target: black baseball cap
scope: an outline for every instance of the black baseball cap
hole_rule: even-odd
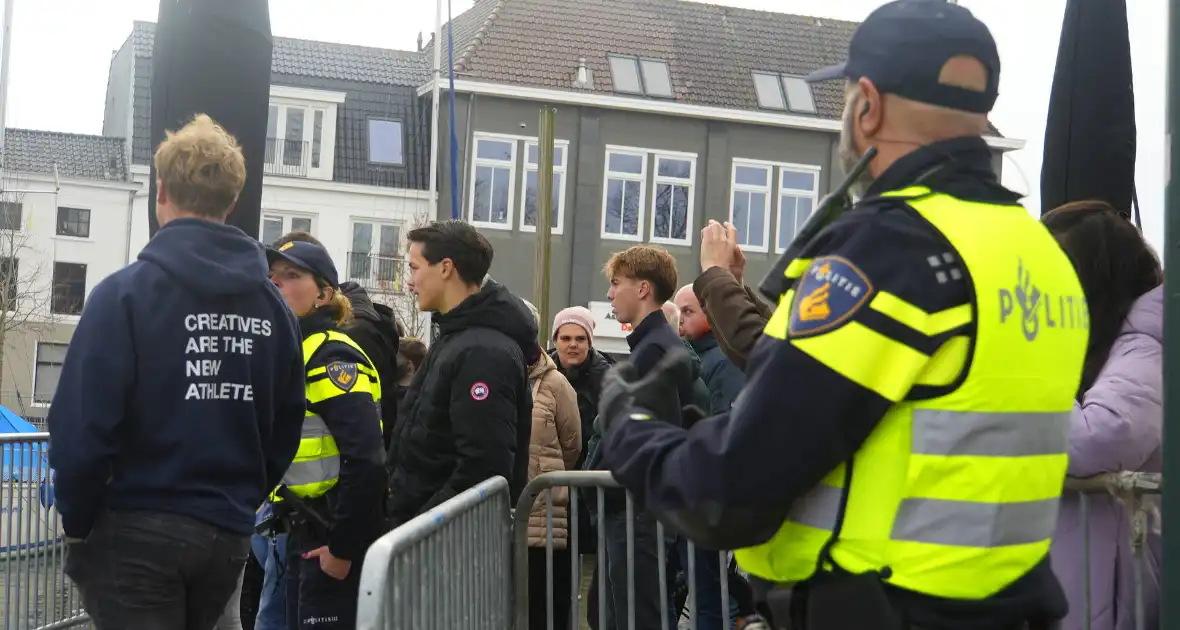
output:
[[[338,272],[331,258],[326,249],[319,245],[304,241],[290,241],[277,248],[267,248],[266,253],[268,263],[272,264],[278,260],[282,260],[311,273],[331,287],[337,287],[339,283]]]
[[[868,78],[880,91],[923,103],[969,112],[985,114],[991,110],[998,95],[1000,61],[996,44],[988,28],[967,9],[943,0],[895,0],[876,9],[858,26],[850,42],[848,59],[845,63],[822,69],[808,76],[807,81],[814,82],[842,78],[853,79]],[[939,83],[939,75],[944,65],[957,55],[973,57],[983,64],[989,74],[986,90],[981,92]]]

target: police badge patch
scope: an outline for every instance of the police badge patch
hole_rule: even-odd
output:
[[[357,363],[332,362],[326,366],[326,372],[329,380],[337,387],[345,392],[349,392],[355,385],[357,380],[358,370]]]

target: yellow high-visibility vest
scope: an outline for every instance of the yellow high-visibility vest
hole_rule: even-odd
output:
[[[296,456],[283,478],[282,483],[298,496],[312,498],[323,496],[337,484],[340,470],[340,456],[336,443],[323,419],[311,410],[313,405],[346,393],[329,381],[326,366],[321,366],[307,371],[306,399],[308,406],[303,424],[302,435]],[[377,372],[371,367],[373,363],[356,342],[345,333],[335,330],[331,330],[312,334],[304,339],[302,345],[303,356],[306,365],[322,345],[330,340],[346,344],[364,356],[369,365],[358,364],[355,383],[348,393],[370,393],[378,410],[377,414],[380,421],[381,386]],[[272,491],[270,498],[271,502],[283,500]]]
[[[976,321],[975,337],[954,336],[930,357],[853,321],[826,334],[787,341],[852,380],[881,394],[895,403],[852,459],[851,484],[845,489],[846,463],[839,466],[791,508],[787,520],[770,542],[736,552],[739,565],[754,575],[780,583],[799,583],[832,566],[820,562],[821,551],[833,536],[842,502],[846,502],[843,520],[830,551],[831,560],[850,573],[881,571],[887,584],[931,596],[969,600],[989,598],[1042,562],[1049,550],[1067,467],[1068,428],[1088,342],[1089,314],[1082,289],[1072,265],[1048,231],[1022,207],[970,202],[917,187],[894,191],[947,238],[950,260],[929,259],[932,282],[957,254],[973,287],[975,302],[931,314],[883,290],[871,295],[868,307],[931,337]],[[787,292],[765,330],[767,335],[786,340],[793,292]],[[905,400],[914,384],[946,388],[950,393],[924,401]],[[888,365],[857,359],[869,345],[888,348]],[[788,267],[787,277],[801,277],[811,261],[799,260]]]

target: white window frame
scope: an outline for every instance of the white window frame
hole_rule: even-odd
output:
[[[538,171],[540,157],[538,140],[534,138],[524,138],[524,150],[521,162],[523,166],[520,182],[521,198],[519,204],[520,208],[519,229],[523,232],[536,233],[536,226],[525,224],[527,196],[527,177],[529,173]],[[566,201],[566,192],[568,183],[567,168],[569,161],[569,142],[565,140],[554,140],[554,148],[562,148],[562,160],[560,165],[555,164],[553,170],[554,175],[561,173],[560,184],[558,194],[557,223],[552,226],[551,234],[558,235],[563,234],[564,226],[564,213]],[[535,145],[538,149],[538,164],[529,164],[528,159],[529,149]]]
[[[761,193],[765,195],[766,202],[764,209],[762,246],[739,244],[743,251],[762,253],[768,253],[770,245],[770,230],[776,207],[776,196],[774,190],[777,181],[775,169],[776,164],[772,162],[742,158],[734,158],[731,169],[731,185],[729,199],[729,223],[736,225],[734,220],[735,198],[735,193]],[[736,182],[736,174],[739,167],[754,168],[766,170],[766,184],[762,186],[747,184],[740,184]],[[739,225],[739,238],[744,233]]]
[[[472,158],[466,215],[468,222],[473,226],[481,228],[509,231],[513,229],[515,217],[515,192],[518,176],[518,147],[520,136],[482,132],[474,132],[470,149]],[[509,168],[509,187],[505,222],[501,223],[490,221],[476,221],[474,217],[474,210],[476,179],[477,170],[481,166],[491,168]],[[509,161],[495,160],[478,157],[478,143],[482,140],[510,143],[512,148]]]
[[[38,400],[36,395],[37,389],[37,382],[39,374],[39,367],[40,363],[38,359],[40,346],[44,344],[48,345],[65,346],[68,352],[69,342],[55,342],[35,340],[32,370],[31,388],[29,394],[29,398],[33,407],[47,408],[51,405],[51,401],[42,401]],[[56,395],[56,387],[53,395]],[[62,363],[64,366],[64,356]],[[60,379],[58,384],[60,387]]]
[[[338,109],[338,105],[345,102],[346,93],[295,87],[271,85],[268,112],[271,105],[277,107],[275,140],[287,140],[284,136],[287,107],[303,108],[305,113],[303,137],[297,140],[307,143],[308,158],[307,179],[333,180],[335,148],[335,138]],[[316,168],[312,166],[310,157],[314,139],[314,117],[317,110],[323,112],[323,124],[320,151],[320,166]],[[264,172],[269,175],[276,176],[282,173],[281,152],[276,149],[275,154],[277,162],[272,173],[271,163],[264,163]]]
[[[657,152],[649,149],[611,145],[606,145],[604,155],[602,196],[600,226],[600,235],[602,239],[632,242],[643,242],[647,208],[646,201],[648,165],[650,155]],[[637,234],[633,235],[621,233],[606,233],[608,186],[610,179],[619,179],[625,181],[637,181],[640,185],[640,196],[638,201]],[[616,172],[610,171],[610,156],[613,154],[629,155],[641,158],[641,172],[637,174]],[[623,218],[620,214],[620,228],[623,223]]]
[[[372,268],[374,257],[389,256],[396,260],[395,265],[405,264],[405,242],[406,226],[403,222],[386,218],[351,216],[349,223],[349,229],[347,233],[347,246],[345,252],[345,264],[342,279],[358,282],[367,287],[371,287],[374,279]],[[353,256],[362,253],[354,251],[354,236],[356,224],[366,224],[372,227],[369,247],[370,251],[366,253],[370,266],[366,274],[353,276]],[[398,239],[395,243],[393,253],[381,253],[380,248],[380,232],[382,227],[395,227],[398,232]],[[406,273],[404,268],[400,274],[396,268],[390,281],[395,292],[400,291],[402,282]],[[377,273],[377,282],[382,282],[381,274]]]
[[[263,208],[260,214],[259,234],[260,240],[264,233],[265,224],[267,219],[279,219],[281,222],[280,237],[293,231],[292,222],[295,219],[305,219],[310,220],[311,224],[310,232],[314,237],[317,227],[317,219],[316,215],[308,213],[302,213],[272,210]],[[271,242],[263,242],[264,245],[269,246]]]
[[[653,155],[653,173],[651,208],[649,230],[650,242],[664,245],[693,246],[695,191],[697,154],[691,153],[664,151],[655,151]],[[656,204],[659,197],[657,193],[660,184],[679,186],[688,186],[688,192],[685,234],[685,238],[659,237],[655,235]],[[668,176],[660,176],[659,171],[659,163],[661,159],[680,161],[688,161],[690,165],[690,173],[688,179]]]
[[[776,181],[777,186],[775,191],[777,211],[774,229],[775,243],[775,253],[783,253],[789,244],[780,242],[781,231],[779,227],[783,218],[782,197],[786,194],[792,194],[798,197],[809,197],[812,202],[812,213],[814,213],[817,209],[822,168],[818,166],[792,163],[778,163],[779,172]],[[809,173],[814,174],[814,184],[812,190],[792,189],[784,191],[783,184],[784,175],[787,171],[799,173]],[[801,224],[796,223],[793,234],[797,234]]]

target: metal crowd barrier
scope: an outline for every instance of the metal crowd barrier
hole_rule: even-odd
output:
[[[1130,518],[1135,608],[1134,613],[1136,630],[1152,630],[1147,627],[1143,575],[1147,537],[1153,527],[1151,521],[1154,515],[1158,527],[1158,505],[1152,497],[1158,496],[1162,489],[1162,473],[1117,472],[1104,474],[1082,479],[1067,479],[1065,486],[1067,492],[1077,492],[1079,496],[1079,518],[1082,530],[1083,546],[1081,552],[1083,572],[1088,583],[1083,594],[1083,630],[1090,630],[1093,605],[1089,580],[1091,564],[1090,549],[1090,523],[1089,514],[1091,494],[1109,494],[1122,503],[1125,514]],[[1111,571],[1117,571],[1118,567],[1112,567]]]
[[[63,571],[65,556],[64,535],[54,503],[53,475],[48,463],[49,435],[45,433],[0,434],[0,623],[3,630],[50,629],[72,627],[90,621],[83,610],[78,593]]]
[[[555,597],[569,597],[569,624],[557,624],[568,630],[576,630],[581,627],[580,601],[581,567],[578,530],[579,488],[596,488],[596,512],[600,523],[597,529],[597,608],[599,627],[603,627],[607,612],[607,590],[605,577],[608,572],[605,528],[601,526],[601,518],[604,513],[604,490],[621,487],[610,473],[605,471],[567,471],[545,473],[536,477],[526,487],[517,501],[514,518],[514,590],[515,630],[526,630],[537,625],[530,625],[528,534],[530,512],[538,496],[543,494],[546,507],[545,530],[546,583],[545,628],[555,630]],[[668,565],[667,552],[677,552],[663,544],[657,545],[661,622],[661,630],[677,629],[682,619],[694,630],[698,627],[698,590],[696,582],[696,550],[692,543],[688,542],[684,569],[688,592],[683,607],[670,606],[668,576],[665,569]],[[569,594],[554,594],[554,545],[552,488],[569,487],[568,517],[568,551],[571,558]],[[627,630],[635,630],[635,508],[631,495],[627,492],[625,507],[626,526],[627,608],[625,615]],[[722,628],[732,628],[729,601],[729,552],[706,552],[719,554],[720,608],[722,612]],[[656,541],[666,540],[663,524],[656,523]],[[624,611],[615,611],[621,617]]]
[[[510,622],[511,583],[507,575],[510,559],[510,502],[508,482],[502,477],[494,477],[466,491],[384,535],[368,549],[363,566],[358,603],[357,630],[450,630],[455,628],[494,630],[506,630]]]

